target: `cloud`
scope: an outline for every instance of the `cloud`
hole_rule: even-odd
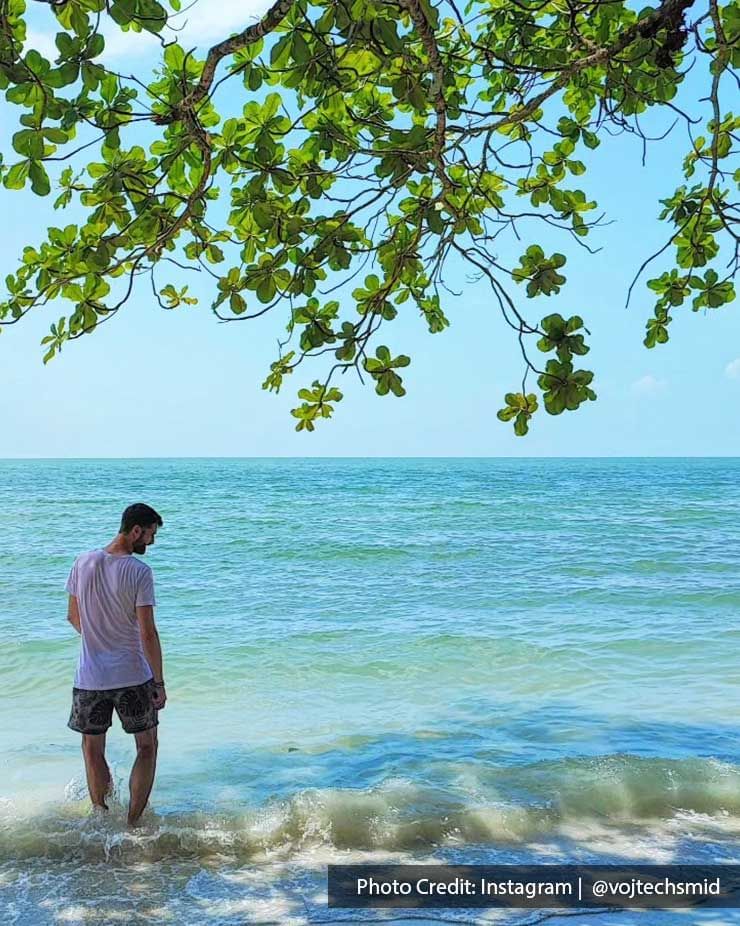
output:
[[[631,392],[635,395],[646,397],[656,397],[665,393],[668,385],[666,381],[657,378],[650,374],[648,374],[631,383]]]
[[[27,28],[26,39],[24,43],[24,50],[36,49],[43,57],[53,62],[59,54],[54,39],[54,35],[39,31],[32,28]]]
[[[118,64],[122,73],[126,73],[125,69],[120,66],[133,60],[140,60],[149,57],[156,57],[161,44],[157,38],[148,32],[134,33],[133,31],[125,32],[118,29],[112,23],[103,25],[101,31],[105,39],[105,48],[100,57],[101,63],[111,65]],[[169,30],[166,30],[166,40],[169,40]]]
[[[172,17],[173,26],[183,31],[176,33],[179,42],[187,48],[211,43],[215,40],[220,40],[235,32],[241,31],[260,17],[270,6],[269,0],[198,0],[191,9]]]
[[[245,28],[257,20],[269,7],[269,0],[196,0],[192,7],[179,13],[170,13],[171,28],[165,28],[161,35],[165,42],[170,43],[176,40],[186,49],[196,49],[203,54],[213,44]],[[160,39],[147,32],[123,32],[109,19],[103,23],[101,30],[107,45],[100,59],[103,64],[123,63],[157,57],[161,46]],[[25,46],[26,50],[34,48],[52,62],[58,54],[54,41],[54,33],[29,29]]]
[[[735,379],[740,379],[740,356],[726,365],[725,370],[725,374],[728,378]]]

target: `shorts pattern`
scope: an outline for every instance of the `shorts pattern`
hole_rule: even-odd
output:
[[[88,690],[73,688],[72,705],[68,727],[83,734],[96,735],[106,732],[111,726],[113,710],[117,713],[125,732],[132,733],[143,732],[158,725],[158,712],[153,706],[153,698],[156,691],[153,678],[142,684],[122,688],[103,690]]]

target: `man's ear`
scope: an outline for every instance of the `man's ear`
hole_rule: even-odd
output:
[[[143,533],[143,528],[139,525],[134,525],[129,535],[132,541],[134,542],[138,541],[141,537]]]

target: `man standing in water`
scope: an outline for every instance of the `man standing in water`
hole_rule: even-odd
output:
[[[160,642],[154,619],[154,586],[151,568],[131,554],[144,555],[163,522],[159,514],[147,505],[137,502],[123,512],[119,533],[107,547],[82,554],[75,560],[66,585],[69,594],[68,620],[81,635],[81,649],[74,683],[72,707],[68,727],[82,734],[82,747],[90,796],[93,806],[107,810],[105,798],[112,786],[111,774],[105,758],[105,739],[115,709],[125,731],[135,735],[137,754],[130,776],[129,826],[137,823],[147,803],[153,783],[156,765],[158,712],[166,703]]]

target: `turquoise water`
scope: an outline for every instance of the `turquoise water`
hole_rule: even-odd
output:
[[[0,922],[11,924],[208,924],[333,922],[340,918],[325,905],[325,865],[333,861],[561,862],[565,861],[740,862],[740,460],[313,460],[0,461],[2,698],[0,720]],[[132,744],[116,725],[108,735],[108,753],[118,792],[108,819],[90,817],[78,737],[66,728],[78,639],[66,620],[64,581],[75,554],[112,540],[123,506],[142,499],[158,509],[166,521],[145,559],[154,569],[169,702],[161,718],[159,771],[144,828],[127,832],[124,813]],[[597,922],[698,922],[699,913],[601,914]],[[444,911],[444,921],[486,921],[484,912]],[[532,922],[533,911],[510,911],[501,922]]]

